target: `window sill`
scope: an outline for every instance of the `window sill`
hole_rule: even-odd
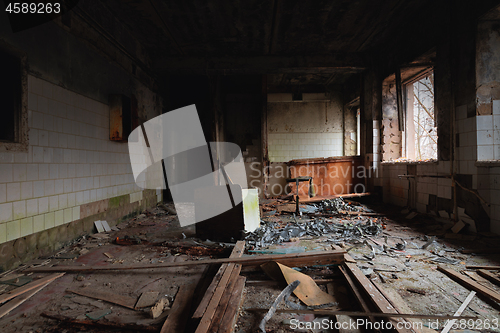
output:
[[[403,164],[408,165],[437,165],[439,161],[435,160],[431,160],[433,161],[382,161],[381,164],[384,165],[399,165]]]
[[[476,161],[475,164],[476,167],[500,167],[500,160],[484,160],[480,161]]]

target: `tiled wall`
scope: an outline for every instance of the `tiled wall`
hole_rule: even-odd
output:
[[[480,115],[476,116],[477,130],[477,160],[500,160],[500,100],[493,100],[493,115]]]
[[[29,92],[28,100],[29,118],[29,152],[0,152],[0,244],[21,237],[80,219],[80,205],[126,194],[131,194],[131,200],[138,201],[142,200],[142,190],[136,186],[131,172],[127,144],[109,141],[109,111],[107,105],[67,90],[43,80],[30,76],[28,80]]]
[[[271,162],[286,162],[293,159],[324,157],[342,156],[343,150],[343,140],[341,132],[333,133],[293,133],[269,133],[268,138],[268,145],[269,157]]]

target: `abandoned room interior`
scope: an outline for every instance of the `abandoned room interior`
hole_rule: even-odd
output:
[[[488,0],[348,0],[317,1],[277,0],[215,1],[105,0],[62,0],[19,3],[5,1],[0,14],[1,101],[0,142],[0,325],[2,332],[199,332],[417,332],[500,332],[500,2]]]

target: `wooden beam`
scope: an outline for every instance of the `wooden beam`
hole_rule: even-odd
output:
[[[186,285],[181,285],[178,291],[170,311],[166,320],[163,325],[160,333],[181,333],[185,332],[186,324],[189,317],[191,305],[195,289],[195,284],[188,284]]]
[[[351,273],[361,287],[369,297],[377,308],[383,313],[388,314],[398,314],[397,310],[393,307],[371,282],[361,271],[356,264],[347,262],[346,261],[345,265]],[[394,326],[399,333],[413,333],[412,329],[405,329],[402,321],[395,316],[392,316],[393,320],[397,323],[402,323],[402,328],[397,328],[397,324]]]
[[[233,333],[235,324],[238,316],[239,310],[243,301],[243,291],[245,286],[245,282],[246,278],[242,276],[239,276],[236,284],[232,291],[230,300],[227,309],[221,322],[220,327],[218,332],[223,333]]]
[[[119,266],[115,265],[103,266],[64,266],[42,267],[33,268],[25,270],[25,272],[89,272],[112,271],[152,269],[178,267],[202,265],[230,263],[240,264],[244,266],[251,266],[255,267],[270,261],[276,261],[284,265],[293,267],[334,264],[343,264],[345,250],[337,250],[335,251],[315,251],[291,254],[267,255],[255,255],[238,258],[226,258],[176,262],[156,264]]]
[[[438,270],[439,270],[447,275],[451,278],[465,287],[473,290],[484,296],[485,296],[497,302],[500,302],[500,294],[491,289],[481,285],[475,281],[470,278],[465,276],[454,270],[445,268],[441,266],[438,266]]]
[[[214,292],[229,264],[222,264],[205,293],[192,318],[201,318],[205,312],[208,305],[212,297]],[[230,258],[237,258],[241,257],[244,251],[245,243],[244,241],[238,241],[231,253]]]
[[[500,286],[500,278],[494,274],[486,270],[481,269],[477,271],[478,274],[496,284]]]
[[[64,273],[61,273],[57,274],[53,274],[37,280],[31,282],[22,287],[13,290],[0,295],[0,304],[5,302],[13,298],[26,292],[34,289],[53,281],[54,280],[64,275]]]
[[[278,309],[275,313],[285,313],[306,314],[327,315],[331,316],[338,315],[343,315],[355,317],[371,317],[369,316],[384,318],[408,318],[431,319],[437,319],[441,320],[452,319],[477,319],[477,317],[467,316],[462,316],[458,317],[450,315],[436,315],[414,314],[386,313],[350,311],[319,310],[282,310]],[[251,312],[266,312],[270,309],[256,308],[249,308],[244,311]]]
[[[475,269],[492,270],[500,270],[500,266],[493,266],[475,265],[468,265],[467,264],[466,269]]]
[[[346,71],[351,72],[360,72],[364,70],[366,65],[363,54],[357,53],[336,53],[326,56],[321,55],[303,56],[277,56],[273,55],[261,56],[219,57],[166,57],[160,58],[154,64],[153,68],[158,71],[169,73],[194,74],[218,73],[227,75],[232,74],[258,74],[305,73],[333,73]]]

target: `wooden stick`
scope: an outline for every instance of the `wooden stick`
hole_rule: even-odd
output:
[[[100,321],[86,320],[80,320],[61,315],[51,312],[44,312],[40,315],[43,317],[73,324],[93,326],[107,328],[118,328],[127,330],[138,331],[145,331],[158,332],[158,326],[152,326],[154,325],[147,326],[128,323],[127,324],[115,322],[99,320]]]
[[[169,314],[166,320],[163,325],[160,333],[183,333],[185,330],[186,324],[189,317],[189,313],[195,289],[195,285],[181,285],[178,291],[171,309]]]
[[[0,307],[0,318],[4,317],[6,315],[11,311],[19,306],[34,295],[45,287],[53,281],[51,281],[35,289],[25,293],[17,297],[16,298]]]
[[[208,305],[212,297],[215,290],[221,279],[229,264],[223,264],[219,269],[208,288],[204,295],[204,296],[196,310],[194,314],[193,313],[193,318],[201,318],[205,312]],[[238,258],[242,256],[244,249],[245,245],[245,241],[238,241],[231,253],[230,258]]]
[[[496,302],[500,302],[500,294],[491,289],[481,285],[475,281],[451,269],[448,269],[441,266],[437,266],[439,270],[444,273],[457,282],[468,288],[473,290],[484,296],[488,297]]]
[[[25,272],[97,272],[102,271],[125,270],[152,269],[177,267],[216,264],[232,263],[247,266],[259,266],[264,263],[271,261],[276,261],[284,265],[293,267],[334,264],[343,264],[345,250],[335,251],[331,251],[315,251],[289,254],[269,255],[263,255],[247,256],[239,258],[229,258],[213,259],[193,261],[186,261],[146,265],[138,265],[120,266],[116,265],[104,266],[61,266],[33,268],[25,270]]]
[[[493,266],[475,265],[468,265],[467,264],[466,269],[476,269],[493,270],[500,270],[500,266]]]
[[[387,313],[364,312],[350,311],[319,310],[281,310],[277,309],[275,313],[283,313],[306,314],[329,315],[333,316],[338,315],[343,315],[355,317],[384,317],[382,318],[390,317],[409,318],[432,319],[446,320],[451,319],[477,319],[477,317],[467,316],[460,316],[460,317],[449,315],[435,315],[413,314]],[[252,312],[267,312],[269,309],[255,308],[250,308],[243,311]]]
[[[475,295],[476,293],[475,291],[471,291],[470,293],[462,304],[459,308],[455,313],[454,316],[460,316],[467,307]],[[448,322],[441,332],[442,333],[448,333],[457,319],[453,319]]]
[[[233,333],[235,324],[238,316],[239,309],[243,301],[243,292],[246,278],[242,276],[239,276],[236,285],[233,289],[229,303],[227,309],[221,322],[219,331],[217,332],[224,333]]]
[[[26,292],[34,289],[46,284],[46,283],[51,282],[56,279],[64,275],[66,273],[61,273],[57,274],[53,274],[37,280],[31,282],[22,287],[21,287],[0,295],[0,304],[5,302],[13,298]]]
[[[500,278],[488,271],[480,269],[480,270],[477,271],[478,274],[494,283],[498,285],[500,285]]]

